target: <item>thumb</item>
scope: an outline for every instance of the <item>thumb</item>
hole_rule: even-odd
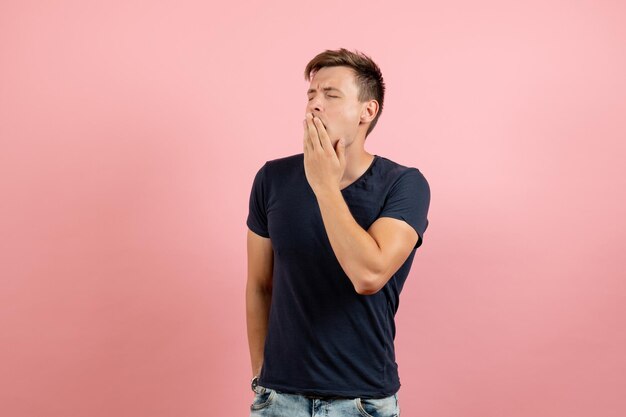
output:
[[[345,141],[343,138],[338,141],[337,146],[336,152],[340,163],[343,166],[345,162]]]

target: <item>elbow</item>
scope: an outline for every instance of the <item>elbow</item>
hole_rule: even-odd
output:
[[[377,293],[380,289],[369,289],[360,288],[362,289],[357,289],[356,291],[359,295],[363,295],[365,296],[369,295],[373,295]]]
[[[372,295],[377,293],[381,289],[383,285],[380,285],[381,279],[385,273],[384,268],[380,259],[376,257],[372,257],[367,265],[362,263],[358,265],[358,273],[354,273],[357,279],[353,280],[355,291],[360,295]]]
[[[363,278],[354,285],[356,292],[360,295],[372,295],[377,293],[381,289],[379,275],[374,273],[370,273],[363,276],[366,278]]]

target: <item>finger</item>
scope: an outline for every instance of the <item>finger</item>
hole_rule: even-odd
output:
[[[337,143],[337,147],[336,152],[338,160],[339,160],[340,166],[345,167],[345,141],[342,145],[341,141],[344,139],[340,139]]]
[[[313,151],[319,150],[323,150],[323,148],[319,138],[317,130],[312,120],[312,116],[309,114],[307,114],[306,123],[307,121],[308,132]]]
[[[309,139],[308,129],[307,125],[306,120],[303,120],[303,143],[305,156],[308,151],[310,151],[311,147]]]
[[[328,151],[332,149],[332,144],[325,128],[323,124],[319,118],[318,117],[314,117],[314,121],[316,128],[317,126],[318,135],[320,139],[320,143],[322,144],[323,149]]]

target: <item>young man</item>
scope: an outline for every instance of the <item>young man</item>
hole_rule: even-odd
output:
[[[303,153],[267,161],[257,172],[251,190],[247,223],[248,278],[246,290],[247,326],[255,395],[251,407],[251,416],[399,416],[398,392],[400,384],[394,350],[395,328],[394,318],[399,306],[399,296],[428,223],[427,215],[430,202],[430,187],[420,171],[367,152],[363,144],[382,113],[385,88],[380,69],[367,55],[342,49],[321,52],[306,65],[305,79],[310,82],[303,126]]]

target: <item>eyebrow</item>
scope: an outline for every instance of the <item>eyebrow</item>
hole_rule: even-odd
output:
[[[343,94],[344,93],[340,90],[334,87],[326,87],[321,90],[325,91],[329,91],[333,90],[338,92],[341,94]],[[316,89],[312,88],[307,91],[307,95],[316,91]]]

